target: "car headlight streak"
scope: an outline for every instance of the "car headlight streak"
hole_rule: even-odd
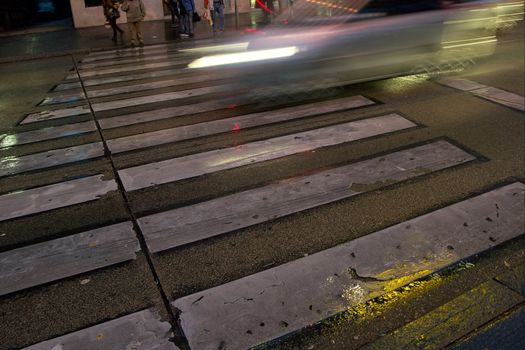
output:
[[[293,56],[295,54],[300,51],[296,46],[282,48],[252,51],[236,53],[206,56],[193,61],[188,66],[188,68],[200,68],[217,66],[241,63],[275,59]]]

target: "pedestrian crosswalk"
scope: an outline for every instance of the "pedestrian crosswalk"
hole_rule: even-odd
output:
[[[387,184],[393,184],[414,177],[473,160],[473,156],[446,142],[437,142],[394,153],[338,168],[327,170],[310,176],[295,178],[261,188],[238,193],[225,197],[145,217],[139,219],[139,223],[151,251],[156,252],[189,243],[263,222],[370,191]]]
[[[313,130],[245,144],[238,147],[232,147],[146,164],[120,170],[119,175],[126,190],[131,191],[161,184],[194,177],[215,172],[288,156],[302,152],[308,152],[319,148],[357,140],[378,135],[414,127],[415,124],[397,115],[388,115],[379,117],[346,123]]]
[[[128,84],[125,86],[94,90],[86,92],[89,98],[97,98],[143,91],[178,86],[188,84],[210,81],[210,78],[205,76],[198,76],[193,78],[180,78],[169,80],[136,84]],[[41,105],[49,105],[70,102],[80,101],[84,99],[84,93],[78,91],[78,93],[48,97],[41,102]]]
[[[343,244],[268,270],[176,300],[173,305],[181,311],[181,325],[192,349],[212,349],[222,347],[232,349],[246,349],[299,330],[368,300],[393,290],[440,269],[493,246],[495,241],[500,243],[522,234],[525,228],[522,218],[525,186],[521,183],[515,183]]]
[[[134,261],[139,253],[148,256],[153,270],[158,256],[193,245],[214,245],[213,240],[252,226],[282,220],[288,216],[397,186],[401,188],[411,181],[424,181],[460,167],[472,167],[481,160],[477,153],[446,136],[424,137],[420,143],[409,137],[379,153],[371,150],[363,159],[352,156],[352,149],[379,140],[417,134],[422,129],[433,129],[367,95],[354,92],[321,99],[305,96],[302,100],[261,108],[242,98],[251,92],[237,90],[234,71],[190,73],[183,66],[200,55],[200,51],[172,45],[154,45],[143,48],[92,53],[78,62],[78,69],[66,76],[20,123],[21,129],[1,136],[0,147],[14,154],[0,158],[0,182],[37,174],[43,179],[49,169],[64,169],[64,180],[0,193],[0,226],[28,216],[48,216],[52,222],[57,209],[98,201],[117,191],[129,211],[129,218],[91,227],[76,227],[71,216],[71,229],[34,242],[25,242],[0,252],[0,296],[9,297],[53,282],[59,284],[64,279]],[[443,207],[388,227],[297,260],[187,295],[167,300],[176,310],[180,329],[191,349],[244,349],[260,345],[306,327],[525,233],[524,184],[518,181],[508,181],[469,199],[463,198],[445,206],[440,202],[429,205]],[[179,349],[170,339],[177,322],[161,322],[149,304],[142,310],[100,323],[27,347],[31,350],[81,346],[96,349],[130,348],[145,349]],[[259,183],[248,188],[234,184],[227,194],[221,191],[180,204],[177,184],[212,175],[228,177],[228,172],[271,163],[290,164],[321,150],[327,155],[338,154],[338,158],[288,178],[276,172],[270,183]],[[163,153],[161,145],[175,150],[183,142],[197,143],[210,136],[219,137],[209,150],[189,149],[181,157]],[[114,175],[107,176],[108,169],[73,170],[72,165],[82,162],[87,164],[105,156]],[[213,41],[202,41],[206,51],[245,50],[245,44],[222,45],[214,50]],[[93,138],[58,147],[53,142],[90,133]],[[152,204],[146,210],[134,210],[130,196]],[[249,129],[253,137],[238,144],[230,138]],[[169,191],[167,202],[156,205],[155,191]],[[143,149],[158,151],[156,160],[143,156]],[[293,132],[285,126],[295,122]],[[258,171],[269,171],[262,165]]]
[[[353,97],[312,104],[285,108],[274,111],[255,113],[208,122],[195,124],[124,137],[117,138],[108,140],[108,147],[112,153],[117,153],[188,139],[207,136],[230,131],[238,131],[253,127],[260,126],[302,118],[366,106],[374,104],[374,102],[362,96],[353,96]],[[101,124],[107,126],[107,122]]]

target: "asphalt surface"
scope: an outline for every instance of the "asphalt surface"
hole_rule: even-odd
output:
[[[336,145],[130,192],[119,189],[93,201],[0,222],[0,253],[61,237],[167,210],[177,208],[346,164],[437,140],[446,140],[477,157],[475,161],[399,183],[374,189],[363,194],[155,254],[148,253],[140,233],[142,248],[135,259],[0,296],[0,349],[21,348],[147,308],[155,308],[173,327],[175,344],[184,350],[187,345],[177,321],[177,311],[167,307],[168,302],[314,253],[371,233],[512,182],[525,180],[525,120],[522,112],[437,83],[421,77],[403,77],[347,86],[332,95],[315,98],[298,94],[296,99],[241,104],[234,93],[219,93],[135,106],[28,124],[19,124],[28,113],[71,107],[209,86],[209,81],[48,106],[37,106],[44,98],[67,93],[49,91],[72,72],[76,72],[82,59],[90,56],[87,50],[81,53],[0,64],[0,103],[1,109],[0,134],[10,134],[140,112],[228,98],[221,109],[65,137],[1,149],[3,159],[159,130],[360,94],[375,101],[375,105],[232,132],[224,133],[120,153],[0,178],[0,195],[102,173],[105,179],[118,179],[116,170],[167,159],[228,147],[395,112],[415,123],[419,127]],[[415,283],[388,300],[377,300],[262,347],[285,349],[358,349],[375,341],[487,282],[514,270],[513,280],[519,286],[525,254],[525,242],[522,236],[474,257],[435,276]],[[523,25],[501,35],[496,54],[455,76],[524,96]],[[486,342],[474,333],[476,327],[467,327],[447,338],[446,344],[463,348]],[[497,338],[514,309],[519,320],[523,318],[523,300],[512,310],[494,307],[494,320],[499,326],[493,332]],[[174,48],[203,45],[197,41],[189,43],[172,42]],[[139,80],[149,82],[178,78],[169,76]],[[427,348],[441,347],[441,343],[428,341]],[[107,84],[108,88],[129,85],[124,82]],[[101,89],[87,86],[86,91]],[[66,92],[82,92],[81,88]]]

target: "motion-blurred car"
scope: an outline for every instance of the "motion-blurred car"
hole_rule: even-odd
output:
[[[204,57],[191,63],[190,68],[233,66],[243,90],[273,89],[275,93],[289,93],[299,89],[320,89],[352,83],[423,72],[430,73],[461,69],[476,60],[493,54],[497,43],[497,30],[505,23],[521,18],[523,11],[523,2],[505,3],[496,0],[476,1],[403,0],[298,0],[291,7],[250,39],[245,52]]]

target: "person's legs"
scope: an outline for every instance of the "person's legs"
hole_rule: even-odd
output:
[[[128,22],[128,24],[130,31],[130,37],[131,45],[135,45],[135,39],[137,35],[135,23],[137,22]]]
[[[212,19],[212,27],[214,34],[216,31],[216,24],[218,17],[216,13],[216,9],[215,2],[210,10],[210,12]]]
[[[176,17],[178,22],[180,23],[181,21],[181,14],[180,14],[178,6],[177,1],[173,0],[171,2],[172,5],[171,6],[173,12],[172,12],[175,17]]]
[[[175,16],[173,6],[170,2],[169,8],[171,16],[171,23],[174,24],[175,24]]]
[[[187,17],[188,17],[186,13],[184,13],[182,14],[181,23],[181,34],[187,34],[188,32]]]
[[[188,30],[187,34],[190,34],[188,35],[193,36],[193,11],[188,11],[188,16],[187,14],[188,20],[187,19],[188,26]]]
[[[219,30],[224,31],[224,9],[222,5],[220,4],[218,4],[218,8],[219,26]]]
[[[136,22],[135,22],[137,37],[138,40],[140,45],[142,45],[144,44],[143,40],[142,29],[142,22],[140,21]]]
[[[112,29],[113,33],[112,41],[116,41],[117,35],[117,29],[116,18],[109,18],[108,20]]]
[[[113,19],[109,19],[109,22],[113,31],[113,38],[111,38],[115,41],[117,36],[117,32],[121,34],[121,35],[123,34],[123,30],[118,26],[116,22],[118,20],[115,18],[111,18]]]

